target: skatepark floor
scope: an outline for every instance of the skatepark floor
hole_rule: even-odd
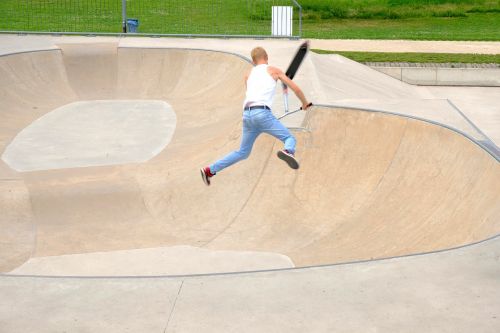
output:
[[[259,138],[249,159],[215,176],[212,187],[204,187],[197,169],[237,147],[241,131],[242,74],[249,69],[248,54],[253,45],[267,48],[271,63],[285,69],[300,41],[30,36],[0,35],[0,184],[1,190],[0,331],[193,332],[205,331],[350,332],[368,331],[497,332],[500,325],[500,154],[500,88],[418,87],[403,83],[341,56],[309,54],[295,79],[316,106],[283,119],[297,136],[301,169],[292,172],[275,156],[281,145],[269,136]],[[427,43],[418,50],[469,51],[469,43]],[[284,112],[280,88],[272,109],[277,116]],[[500,42],[481,45],[485,53],[498,51]],[[291,109],[299,107],[297,99],[290,98]],[[408,43],[408,48],[419,48],[418,43]],[[365,44],[370,51],[376,49],[373,43]],[[392,47],[405,47],[400,40]]]

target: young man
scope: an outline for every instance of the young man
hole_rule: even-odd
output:
[[[276,118],[271,112],[271,108],[276,87],[277,80],[281,80],[285,85],[291,88],[302,103],[302,109],[306,109],[310,106],[302,91],[293,81],[288,78],[282,70],[268,65],[268,56],[265,50],[261,47],[256,47],[251,52],[252,61],[255,66],[251,70],[245,77],[246,91],[246,96],[243,106],[243,133],[239,150],[230,153],[221,159],[209,166],[200,169],[202,178],[206,185],[210,185],[211,179],[215,174],[230,166],[235,163],[247,158],[249,156],[256,138],[262,133],[267,133],[281,140],[284,144],[284,149],[278,152],[278,157],[283,160],[293,169],[298,169],[299,165],[294,156],[296,141],[294,137],[286,127],[280,122]]]

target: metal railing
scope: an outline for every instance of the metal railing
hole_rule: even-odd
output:
[[[127,20],[133,18],[139,20],[138,34],[180,36],[212,36],[235,37],[240,36],[271,37],[272,6],[293,6],[292,31],[291,37],[300,37],[302,33],[302,8],[296,0],[106,0],[0,0],[0,32],[83,34],[121,34],[127,32]]]

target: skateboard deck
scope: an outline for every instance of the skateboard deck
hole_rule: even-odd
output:
[[[296,53],[287,69],[285,74],[288,78],[293,79],[305,57],[309,49],[309,42],[305,40],[299,47]],[[288,92],[286,84],[283,83],[283,89],[284,93],[283,95],[284,101],[284,105],[285,113],[288,113],[289,110],[288,105]]]

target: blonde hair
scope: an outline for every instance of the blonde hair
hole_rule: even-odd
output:
[[[267,60],[268,58],[268,56],[264,48],[260,47],[255,47],[251,52],[251,56],[254,63],[258,62],[257,61],[262,59]]]

